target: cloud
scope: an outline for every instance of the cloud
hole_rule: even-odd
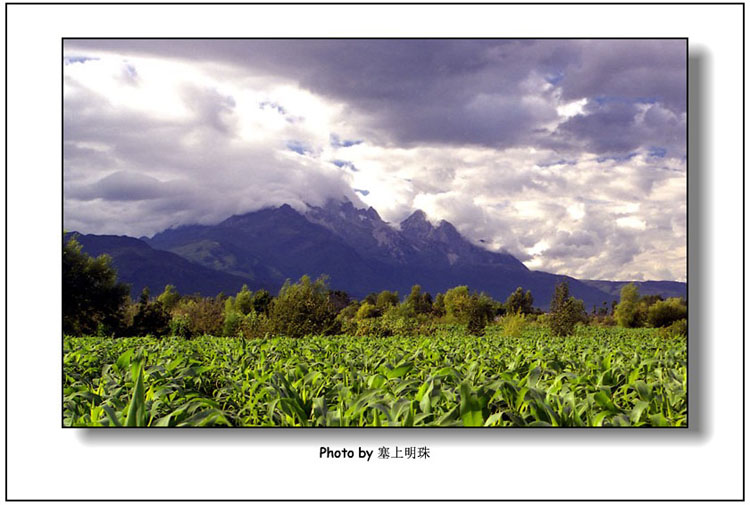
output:
[[[532,268],[588,278],[685,278],[686,196],[685,40],[145,40],[67,40],[64,49],[64,226],[86,232],[149,235],[173,225],[216,222],[236,214],[286,202],[301,210],[331,198],[348,198],[358,205],[373,205],[384,219],[397,223],[419,207],[435,222],[445,218],[470,239],[491,248],[508,250]]]

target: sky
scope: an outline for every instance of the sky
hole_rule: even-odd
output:
[[[87,233],[147,236],[176,225],[217,223],[230,216],[286,203],[301,211],[332,199],[348,199],[359,207],[374,207],[383,219],[396,225],[419,208],[434,222],[447,219],[468,239],[486,248],[510,252],[530,268],[587,279],[628,280],[686,280],[687,163],[686,154],[686,40],[319,40],[65,40],[63,53],[63,172],[65,229]]]

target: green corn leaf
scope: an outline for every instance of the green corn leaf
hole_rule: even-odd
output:
[[[145,399],[143,377],[143,361],[138,359],[132,366],[132,373],[135,383],[131,400],[125,420],[125,426],[130,427],[141,427],[146,425],[146,416]]]

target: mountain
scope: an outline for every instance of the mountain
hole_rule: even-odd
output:
[[[357,299],[385,289],[396,290],[404,297],[415,283],[434,294],[459,285],[468,285],[472,290],[483,291],[502,301],[519,286],[531,291],[537,307],[548,309],[557,282],[567,281],[572,295],[583,300],[588,307],[617,299],[623,282],[579,280],[570,277],[530,270],[509,253],[489,251],[468,241],[446,220],[433,225],[419,209],[396,226],[382,220],[374,208],[360,209],[348,201],[330,201],[322,206],[308,206],[302,213],[287,205],[233,216],[215,225],[191,225],[168,229],[148,238],[83,235],[79,239],[88,253],[96,255],[105,252],[112,256],[121,279],[132,284],[135,295],[146,284],[156,291],[168,283],[175,284],[180,292],[213,295],[219,292],[235,293],[244,282],[252,289],[265,288],[275,294],[286,279],[296,280],[306,274],[314,278],[326,274],[332,289],[344,290]],[[687,286],[683,283],[660,281],[638,282],[642,294],[660,294],[664,296],[683,296]]]
[[[528,270],[523,264],[511,255],[506,253],[494,253],[474,245],[463,238],[453,225],[443,220],[435,227],[428,221],[424,212],[419,210],[400,223],[399,230],[384,222],[373,208],[356,209],[350,201],[338,202],[330,199],[324,207],[310,207],[304,216],[308,221],[321,225],[334,233],[362,256],[378,260],[390,265],[428,265],[439,268],[447,268],[462,264],[505,266],[511,269]]]
[[[117,271],[119,280],[131,285],[131,296],[137,298],[144,287],[148,286],[153,295],[158,295],[167,284],[173,284],[181,294],[192,294],[198,292],[205,296],[213,296],[221,292],[234,293],[240,290],[244,283],[253,289],[270,286],[254,283],[250,280],[216,270],[191,262],[176,254],[167,251],[155,250],[141,240],[125,236],[103,235],[83,235],[74,232],[65,236],[75,235],[84,252],[92,256],[107,254],[111,256],[113,264]]]
[[[417,211],[395,227],[383,221],[374,209],[358,209],[350,202],[330,201],[321,207],[309,206],[304,215],[287,205],[232,217],[212,226],[194,225],[165,230],[147,241],[153,248],[169,251],[201,265],[278,287],[287,279],[297,280],[303,273],[315,277],[326,274],[333,289],[342,289],[359,298],[384,289],[396,290],[404,296],[414,284],[420,284],[425,290],[435,293],[463,284],[503,301],[518,286],[531,290],[539,307],[547,308],[557,282],[567,280],[573,295],[584,300],[588,306],[613,299],[608,293],[569,277],[531,271],[510,254],[489,251],[473,244],[460,235],[453,225],[445,221],[432,225],[422,211]]]

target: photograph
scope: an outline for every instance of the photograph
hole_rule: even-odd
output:
[[[61,41],[62,175],[62,427],[365,428],[688,428],[688,38],[66,38]]]

